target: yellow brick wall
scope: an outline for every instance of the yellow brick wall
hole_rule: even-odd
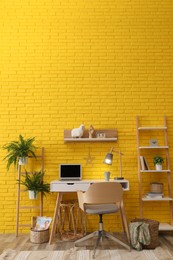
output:
[[[58,177],[58,163],[72,163],[77,162],[83,164],[83,178],[103,178],[103,173],[107,168],[102,162],[105,155],[113,145],[124,153],[123,162],[123,174],[130,182],[130,191],[125,194],[125,203],[128,220],[139,215],[137,168],[136,130],[135,115],[146,116],[154,126],[164,115],[168,116],[171,165],[173,170],[173,152],[172,148],[173,140],[173,100],[172,89],[173,31],[173,10],[172,1],[150,0],[141,1],[133,0],[97,0],[93,1],[77,0],[72,1],[66,0],[1,0],[0,5],[0,110],[0,147],[7,142],[16,139],[20,133],[25,137],[31,137],[36,136],[37,145],[45,148],[45,167],[46,171],[45,180],[50,182]],[[17,173],[12,167],[7,173],[5,162],[1,160],[0,167],[0,233],[15,232],[16,183]],[[87,128],[91,123],[96,128],[118,128],[118,143],[86,143],[64,144],[63,137],[64,129],[78,127],[83,121]],[[167,209],[167,204],[163,203],[161,212],[160,204],[146,204],[145,211],[146,216],[163,221],[169,221],[169,213]],[[56,194],[49,194],[44,201],[44,215],[53,216]],[[105,226],[109,230],[120,229],[119,219],[114,220],[111,215]],[[110,169],[112,178],[118,175],[119,171],[118,158],[115,154],[113,164]],[[97,228],[97,218],[89,218],[88,223],[89,231]],[[89,150],[94,158],[93,167],[84,163]],[[22,214],[22,222],[28,216],[32,216],[33,212]],[[1,159],[5,156],[5,152],[1,149],[0,154]],[[149,176],[146,180],[146,185],[153,177]],[[25,203],[28,198],[24,198]]]

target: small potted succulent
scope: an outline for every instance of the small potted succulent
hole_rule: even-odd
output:
[[[163,157],[159,156],[155,156],[153,160],[153,162],[155,166],[157,171],[161,171],[162,169],[162,165],[164,161]]]
[[[48,183],[44,183],[43,180],[44,172],[38,171],[40,172],[34,171],[36,172],[29,173],[26,171],[25,170],[25,175],[24,180],[17,180],[20,184],[25,186],[26,187],[26,191],[29,191],[29,198],[32,199],[36,199],[39,192],[40,192],[44,195],[50,192],[50,185]]]
[[[15,167],[17,164],[22,165],[27,164],[28,160],[28,156],[31,156],[36,157],[35,152],[35,151],[37,147],[32,143],[35,141],[35,137],[26,139],[26,141],[22,135],[19,135],[19,140],[15,141],[11,141],[10,143],[6,144],[2,147],[4,149],[8,152],[4,160],[7,160],[7,171],[13,163]]]

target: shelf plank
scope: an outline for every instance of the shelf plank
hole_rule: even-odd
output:
[[[31,227],[31,224],[19,224],[19,227]]]
[[[81,138],[75,138],[71,137],[71,129],[67,129],[65,130],[64,131],[64,142],[113,142],[111,141],[116,142],[118,138],[118,136],[117,129],[95,129],[93,136],[93,138],[89,138],[89,132],[86,128],[84,131],[83,137]],[[98,137],[97,139],[97,134],[99,134],[100,133],[104,133],[105,135],[105,137]]]
[[[139,171],[143,173],[154,172],[152,173],[158,172],[156,173],[161,172],[172,172],[169,170],[163,170],[159,171],[155,170],[141,170]]]
[[[161,126],[153,127],[149,127],[145,126],[147,127],[138,127],[138,130],[165,130],[168,128],[165,126]]]
[[[160,223],[159,226],[159,231],[173,231],[173,226],[167,223]]]
[[[168,197],[158,198],[147,198],[143,197],[142,200],[143,201],[173,201],[173,198]]]
[[[91,139],[87,138],[64,138],[64,141],[67,142],[107,142],[111,141],[109,142],[115,141],[116,143],[117,139],[118,138],[89,138]]]
[[[40,208],[40,206],[20,206],[20,209],[33,209]]]
[[[170,147],[168,146],[140,146],[139,149],[167,149]]]

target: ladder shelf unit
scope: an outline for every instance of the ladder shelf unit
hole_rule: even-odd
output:
[[[169,204],[170,216],[170,224],[166,223],[160,223],[159,230],[173,230],[173,201],[172,192],[171,175],[170,164],[169,153],[168,138],[168,134],[167,119],[165,115],[164,120],[163,126],[140,126],[139,119],[138,115],[136,118],[137,143],[138,161],[138,174],[139,190],[140,212],[140,216],[142,219],[143,215],[143,209],[144,203],[153,202],[157,203],[162,202],[168,203]],[[143,188],[143,180],[144,174],[146,177],[146,173],[151,173],[153,177],[155,173],[159,173],[164,174],[165,182],[167,182],[168,190],[167,192],[168,194],[162,197],[145,197],[143,193],[144,193]],[[165,158],[165,168],[167,169],[162,170],[146,169],[142,169],[141,157],[143,157],[144,153],[151,158],[153,154],[153,152],[160,153],[164,154]],[[148,146],[142,145],[140,144],[146,141],[148,135],[149,135],[149,137],[151,132],[155,134],[159,134],[159,138],[162,138],[163,144],[159,146],[159,145]]]
[[[26,190],[22,189],[21,190],[21,186],[20,181],[23,174],[24,176],[25,172],[22,172],[22,166],[20,165],[18,165],[18,179],[19,181],[17,185],[17,196],[16,213],[16,237],[18,236],[19,232],[19,227],[31,227],[31,222],[30,224],[26,223],[21,224],[20,221],[20,214],[22,211],[23,210],[29,210],[34,209],[39,211],[39,215],[42,216],[43,214],[43,194],[41,193],[40,192],[39,205],[22,205],[21,207],[21,201],[22,197],[21,194]],[[41,172],[44,172],[44,148],[42,148],[41,151],[41,155],[37,156],[36,155],[36,159],[40,159],[41,168]],[[29,158],[34,158],[33,156],[29,156]],[[32,172],[27,172],[30,174],[32,174]]]

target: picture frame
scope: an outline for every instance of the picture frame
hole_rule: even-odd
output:
[[[106,133],[104,132],[96,132],[96,138],[106,138]]]
[[[151,147],[152,146],[158,146],[158,140],[156,139],[150,139],[149,143]]]

